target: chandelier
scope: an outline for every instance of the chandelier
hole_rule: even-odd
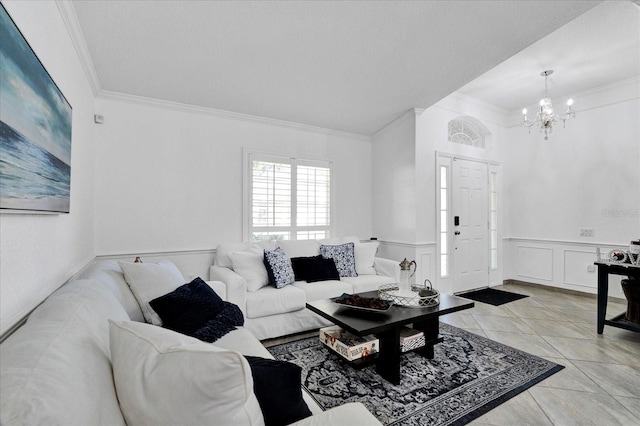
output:
[[[561,116],[554,112],[551,100],[548,96],[547,89],[547,78],[555,71],[551,70],[547,70],[540,73],[541,76],[545,77],[545,92],[544,97],[539,101],[540,108],[534,120],[530,120],[527,115],[527,110],[525,107],[522,111],[523,115],[522,126],[528,127],[530,132],[531,127],[537,124],[540,128],[540,132],[544,131],[545,136],[544,139],[548,141],[548,134],[552,132],[553,126],[557,124],[559,120],[562,120],[564,128],[566,120],[575,117],[575,113],[571,108],[573,101],[571,98],[567,102],[567,109]]]

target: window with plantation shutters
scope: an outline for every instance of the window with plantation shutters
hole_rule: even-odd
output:
[[[263,155],[255,153],[248,153],[247,158],[248,185],[247,204],[247,238],[254,241],[267,239],[284,240],[321,239],[329,237],[331,225],[331,163],[327,162]]]

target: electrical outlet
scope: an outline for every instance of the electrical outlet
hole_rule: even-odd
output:
[[[593,237],[594,235],[594,228],[580,228],[580,236],[583,237]]]

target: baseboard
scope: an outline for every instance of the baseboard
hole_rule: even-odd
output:
[[[503,281],[504,286],[509,284],[526,286],[541,288],[548,290],[560,293],[580,296],[592,299],[597,299],[597,294],[590,293],[569,289],[545,285],[541,284],[518,280],[512,279],[507,279]],[[613,302],[622,303],[626,303],[626,300],[624,299],[611,296],[608,296],[608,301]]]

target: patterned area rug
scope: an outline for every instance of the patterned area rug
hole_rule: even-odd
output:
[[[435,359],[429,360],[416,353],[405,353],[401,360],[401,384],[396,386],[379,377],[373,365],[357,371],[348,362],[322,345],[317,337],[307,338],[267,348],[276,359],[290,361],[302,367],[302,384],[324,410],[349,402],[361,402],[385,425],[464,425],[563,368],[562,366],[455,327],[441,323],[441,332],[444,336],[444,342],[435,346]]]

